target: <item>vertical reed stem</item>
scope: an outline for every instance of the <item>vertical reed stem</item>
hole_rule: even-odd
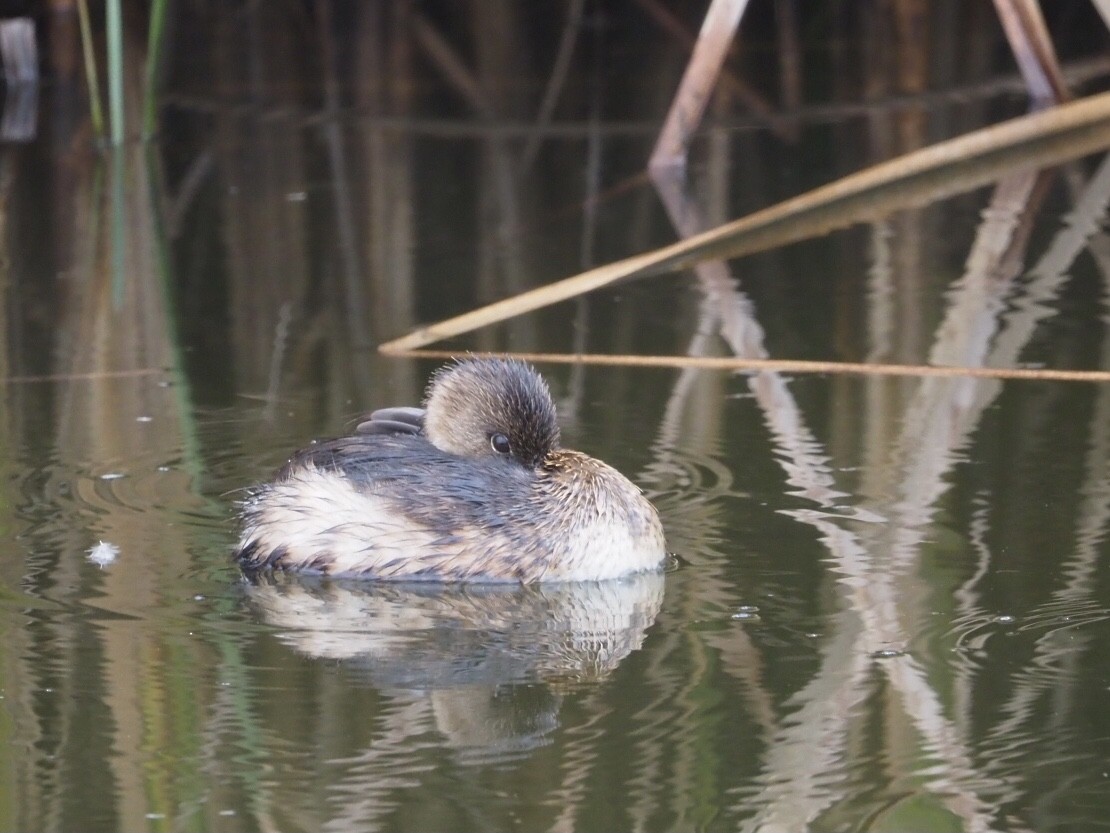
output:
[[[113,136],[113,144],[111,163],[111,252],[112,274],[112,302],[114,311],[122,308],[126,281],[126,254],[127,240],[125,196],[125,158],[121,140],[118,144]]]
[[[157,92],[161,59],[161,51],[166,23],[167,0],[152,0],[148,36],[143,113],[143,140],[150,139],[156,131],[157,113]]]
[[[116,146],[122,145],[124,136],[123,66],[122,18],[121,0],[107,0],[106,5],[109,99],[111,143]]]

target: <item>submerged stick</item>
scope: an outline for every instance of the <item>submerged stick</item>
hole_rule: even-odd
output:
[[[1033,167],[1045,167],[1110,146],[1110,93],[1105,93],[988,127],[899,157],[674,244],[602,266],[425,327],[379,346],[379,351],[389,354],[412,350],[569,299],[630,278],[676,269],[710,258],[728,258],[785,245],[889,214],[896,210],[968,191],[998,179],[1003,173]]]

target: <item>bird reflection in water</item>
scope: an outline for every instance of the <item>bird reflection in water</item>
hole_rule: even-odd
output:
[[[389,693],[427,702],[432,724],[464,761],[511,758],[544,744],[557,725],[563,693],[601,681],[642,644],[662,605],[665,576],[655,571],[617,580],[540,585],[396,583],[385,584],[278,573],[259,574],[243,584],[249,599],[284,644],[308,657],[339,662],[348,672]],[[414,734],[427,727],[412,726]]]

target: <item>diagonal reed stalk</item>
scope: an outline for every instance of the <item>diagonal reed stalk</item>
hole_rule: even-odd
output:
[[[90,115],[94,132],[97,138],[102,140],[105,134],[104,121],[101,105],[98,73],[92,39],[90,19],[86,0],[78,0],[77,4],[83,56],[88,92]]]

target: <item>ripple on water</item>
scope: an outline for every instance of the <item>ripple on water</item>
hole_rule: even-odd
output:
[[[70,451],[33,449],[14,455],[10,467],[14,473],[13,536],[21,591],[32,598],[63,603],[62,617],[76,604],[127,615],[144,615],[174,610],[174,599],[186,600],[194,595],[198,565],[219,563],[220,580],[226,588],[233,573],[226,566],[231,533],[227,505],[202,495],[199,468],[187,466],[182,448],[170,442],[148,442],[141,436],[133,456],[107,455],[74,460]],[[211,582],[202,577],[199,588],[211,593]]]
[[[1018,639],[1050,653],[1059,645],[1059,637],[1110,619],[1110,609],[1091,599],[1052,600],[1023,613],[978,611],[955,619],[947,632],[954,640],[954,648],[958,651],[975,655],[990,650],[994,641],[999,638]]]

